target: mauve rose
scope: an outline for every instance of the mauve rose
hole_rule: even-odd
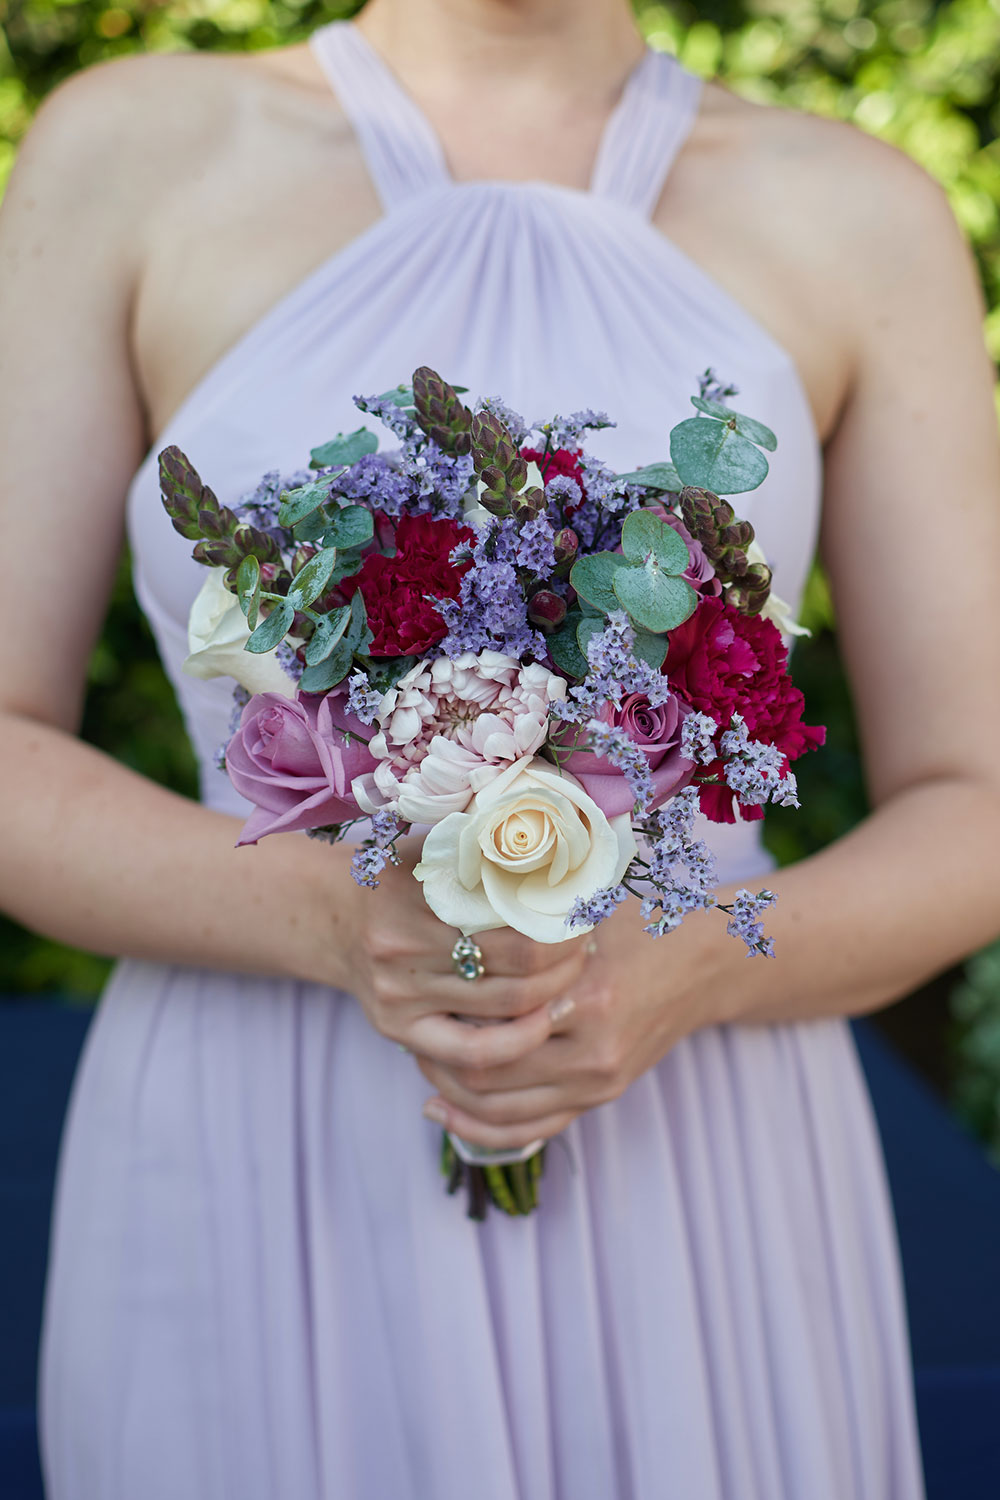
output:
[[[645,695],[630,694],[618,705],[606,704],[601,716],[611,726],[624,728],[634,743],[644,750],[649,761],[654,790],[653,807],[661,806],[668,798],[688,783],[696,765],[680,753],[680,733],[683,720],[690,709],[674,695],[662,706],[652,707]],[[585,750],[574,750],[567,759],[560,756],[559,765],[573,775],[608,818],[630,810],[634,804],[634,795],[625,777],[607,758]],[[561,742],[572,744],[579,731],[568,726]]]
[[[671,526],[681,537],[687,546],[690,558],[689,566],[681,576],[701,595],[718,596],[722,591],[722,584],[716,576],[713,566],[707,557],[700,542],[695,539],[678,516],[662,507],[658,506],[649,507]]]
[[[350,791],[352,779],[374,770],[375,763],[366,743],[372,731],[344,709],[344,693],[333,692],[323,697],[308,694],[291,701],[271,692],[255,695],[243,710],[239,727],[226,749],[226,769],[236,790],[256,806],[237,839],[239,845],[255,843],[268,834],[303,830],[337,823],[361,816]]]

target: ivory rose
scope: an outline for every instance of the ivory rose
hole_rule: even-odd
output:
[[[290,699],[296,695],[296,684],[281,666],[273,652],[258,654],[248,652],[243,648],[251,633],[236,596],[227,590],[223,581],[227,570],[221,567],[209,570],[201,589],[192,606],[188,626],[189,653],[181,668],[187,675],[202,679],[230,676],[251,694],[275,693]]]
[[[541,943],[556,943],[571,936],[565,919],[577,900],[619,883],[637,849],[628,813],[608,819],[574,779],[536,756],[515,762],[475,795],[467,812],[452,813],[428,831],[414,875],[423,883],[426,902],[441,920],[467,934],[508,926]]]

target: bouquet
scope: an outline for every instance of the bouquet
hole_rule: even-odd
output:
[[[791,761],[823,741],[824,730],[803,723],[803,698],[789,678],[783,634],[802,632],[771,587],[771,572],[750,527],[724,497],[752,490],[766,477],[774,433],[726,403],[736,392],[705,371],[690,416],[669,432],[669,459],[619,474],[583,448],[585,433],[612,425],[603,413],[586,411],[529,425],[497,398],[465,405],[464,391],[422,366],[408,385],[354,401],[395,439],[387,452],[366,426],[311,450],[309,467],[289,476],[271,472],[233,508],[220,503],[176,446],[159,454],[163,502],[174,525],[209,571],[190,615],[187,672],[235,679],[234,718],[219,764],[253,808],[239,843],[297,829],[332,842],[354,833],[354,878],[374,888],[400,837],[414,829],[424,837],[415,874],[432,911],[460,934],[451,955],[460,975],[474,982],[483,970],[475,934],[505,925],[546,944],[591,930],[632,894],[653,937],[673,931],[688,912],[718,906],[751,957],[773,953],[760,918],[775,896],[742,888],[729,905],[716,902],[714,858],[694,825],[699,811],[715,822],[761,817],[766,802],[798,806]],[[451,1192],[464,1184],[473,1216],[482,1217],[489,1201],[514,1214],[536,1206],[544,1143],[518,1153],[484,1152],[446,1134],[441,1161]]]

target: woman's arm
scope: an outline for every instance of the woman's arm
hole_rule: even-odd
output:
[[[94,951],[317,981],[356,991],[375,1025],[393,1037],[444,1060],[478,1059],[479,1032],[448,1019],[448,1012],[517,1018],[504,1031],[505,1056],[536,1045],[549,1033],[548,1001],[565,995],[584,961],[579,943],[555,955],[497,933],[489,941],[492,982],[472,989],[452,973],[449,956],[455,935],[428,912],[416,881],[398,870],[377,898],[358,890],[348,872],[349,849],[332,850],[297,835],[269,838],[253,849],[235,849],[239,821],[204,808],[153,784],[76,739],[89,654],[99,630],[122,539],[124,493],[145,449],[145,420],[134,376],[129,334],[131,312],[156,196],[170,191],[172,174],[193,169],[192,149],[210,151],[212,117],[196,89],[185,90],[182,111],[166,109],[170,96],[149,99],[162,85],[164,58],[91,69],[49,98],[23,147],[0,217],[0,529],[3,540],[4,624],[0,632],[0,732],[5,753],[0,798],[0,906],[30,928]]]
[[[663,940],[644,938],[634,902],[601,926],[594,964],[573,991],[577,1009],[568,1024],[536,1053],[511,1067],[454,1070],[424,1065],[454,1128],[481,1145],[518,1144],[563,1128],[582,1109],[614,1098],[686,1033],[708,1024],[792,1021],[862,1012],[890,1002],[1000,932],[1000,454],[990,366],[982,340],[982,302],[973,265],[941,191],[906,159],[852,133],[848,147],[856,174],[846,222],[836,227],[842,265],[827,289],[848,329],[854,353],[851,392],[828,450],[821,548],[834,591],[841,643],[857,707],[872,813],[855,830],[815,856],[766,877],[780,901],[764,918],[777,947],[775,959],[747,962],[742,944],[727,937],[718,912],[700,915]]]

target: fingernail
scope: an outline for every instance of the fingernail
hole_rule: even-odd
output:
[[[425,1118],[443,1126],[447,1124],[448,1115],[446,1107],[440,1100],[430,1099],[425,1104],[422,1111]]]
[[[556,1023],[566,1018],[576,1009],[575,1002],[571,997],[564,997],[549,1005],[549,1015],[552,1022]]]

